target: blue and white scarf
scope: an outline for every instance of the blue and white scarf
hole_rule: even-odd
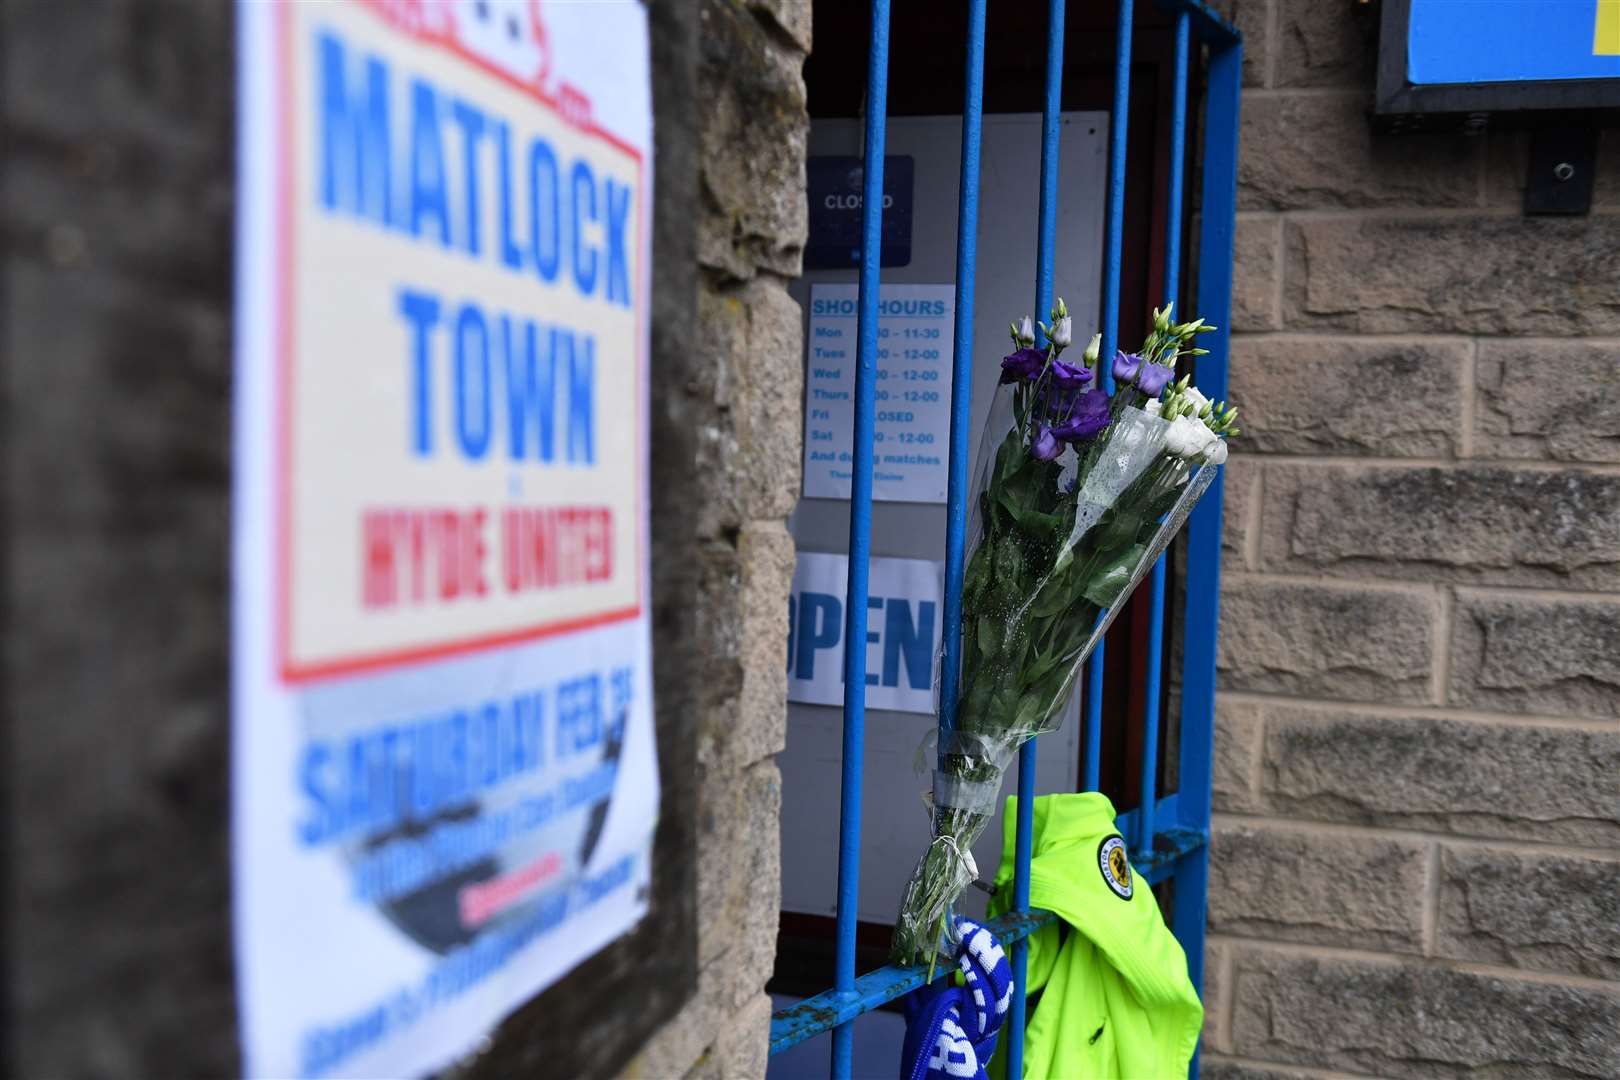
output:
[[[909,1021],[901,1061],[902,1080],[985,1080],[984,1066],[994,1051],[997,1035],[1010,1007],[1014,985],[1009,960],[996,938],[982,926],[969,919],[958,917],[955,924],[959,941],[958,962],[965,981],[960,987],[948,978],[914,992],[904,1001]]]

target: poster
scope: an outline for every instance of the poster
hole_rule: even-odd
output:
[[[245,1069],[250,1076],[414,1077],[444,1067],[468,1052],[503,1017],[634,925],[645,914],[658,798],[648,633],[647,396],[651,162],[647,24],[641,4],[336,0],[329,3],[240,4],[233,662],[233,785],[236,955]]]
[[[879,501],[942,503],[946,500],[952,347],[954,327],[954,285],[883,285],[880,290],[874,429],[873,498]],[[804,495],[810,498],[851,498],[854,376],[857,360],[858,288],[852,284],[816,284],[812,286],[806,373]]]
[[[933,714],[941,637],[943,562],[896,558],[872,558],[869,565],[866,701],[870,708]],[[843,706],[844,628],[848,562],[846,555],[802,552],[798,555],[789,609],[788,701]]]

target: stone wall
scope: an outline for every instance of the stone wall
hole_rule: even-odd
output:
[[[664,385],[696,439],[693,469],[699,502],[695,640],[689,655],[697,668],[699,814],[696,843],[699,983],[697,996],[651,1041],[625,1072],[632,1078],[764,1076],[770,1003],[763,989],[773,967],[780,900],[779,773],[773,757],[785,743],[787,602],[796,556],[785,522],[797,499],[801,463],[802,319],[785,283],[799,273],[807,223],[804,171],[808,122],[802,67],[812,41],[809,0],[702,0],[699,11],[697,257],[700,269],[694,349],[700,357],[684,385]]]
[[[1205,1075],[1226,1080],[1351,1075],[1430,1078],[1465,1075],[1610,1077],[1620,1074],[1620,283],[1620,132],[1605,132],[1594,210],[1587,218],[1526,218],[1520,213],[1528,137],[1517,133],[1372,137],[1365,121],[1373,78],[1375,27],[1348,4],[1305,0],[1227,0],[1246,37],[1231,389],[1245,430],[1229,466],[1218,714]]]

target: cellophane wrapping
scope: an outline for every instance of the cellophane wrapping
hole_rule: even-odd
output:
[[[1025,740],[1056,729],[1082,666],[1118,612],[1185,521],[1219,468],[1165,452],[1170,423],[1135,407],[1119,408],[1107,429],[1093,441],[1069,446],[1051,461],[1030,454],[1026,433],[1032,390],[1025,384],[1007,384],[998,389],[980,444],[962,598],[960,691],[952,730],[941,732],[931,797],[934,836],[905,889],[893,941],[892,958],[901,963],[928,962],[955,949],[947,936],[953,907],[963,888],[979,876],[970,850],[994,814],[1004,772]]]

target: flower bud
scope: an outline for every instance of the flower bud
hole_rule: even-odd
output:
[[[1084,352],[1084,358],[1088,365],[1095,365],[1100,356],[1100,345],[1102,337],[1100,333],[1094,335],[1088,344]]]
[[[1027,348],[1033,346],[1035,341],[1034,330],[1031,317],[1026,315],[1021,322],[1014,330],[1014,340],[1021,347]]]
[[[1068,347],[1072,342],[1072,319],[1065,313],[1057,319],[1053,327],[1050,337],[1053,345],[1060,349]]]

